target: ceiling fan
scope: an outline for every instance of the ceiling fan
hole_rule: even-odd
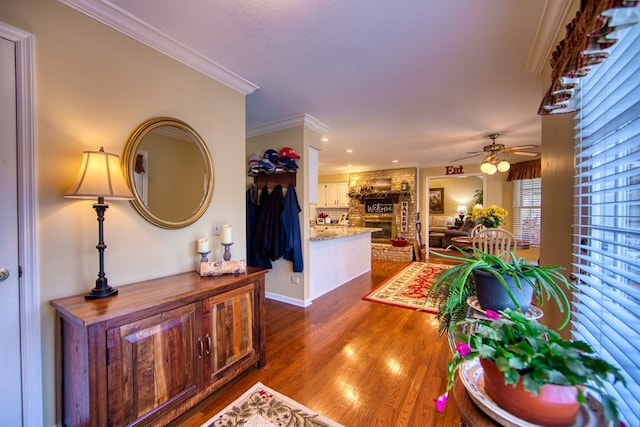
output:
[[[509,162],[506,160],[505,155],[509,155],[533,157],[538,156],[538,151],[526,151],[529,150],[536,150],[540,147],[537,145],[523,145],[511,147],[507,147],[503,144],[496,143],[496,139],[501,135],[497,133],[493,133],[488,135],[492,143],[483,147],[483,151],[468,152],[470,155],[452,161],[451,163],[478,156],[484,156],[481,167],[481,171],[490,175],[494,174],[496,171],[505,172],[509,170],[510,166]]]

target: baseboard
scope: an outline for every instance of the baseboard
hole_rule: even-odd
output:
[[[311,305],[312,303],[310,300],[308,301],[297,299],[282,295],[269,292],[265,292],[265,298],[277,301],[296,306],[300,307],[305,308]]]

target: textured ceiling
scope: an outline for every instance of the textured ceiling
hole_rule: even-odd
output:
[[[329,127],[328,138],[320,155],[320,173],[330,173],[412,166],[425,167],[443,165],[489,143],[488,133],[501,132],[500,142],[508,146],[540,143],[540,119],[536,113],[543,91],[540,75],[524,70],[546,2],[539,0],[197,0],[111,0],[113,4],[258,86],[258,90],[247,96],[247,129],[306,113]]]

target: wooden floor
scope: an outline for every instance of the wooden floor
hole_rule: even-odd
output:
[[[432,314],[360,300],[362,296],[404,265],[403,263],[373,260],[372,271],[313,301],[312,305],[305,309],[267,299],[267,365],[260,369],[252,369],[220,390],[174,422],[172,426],[199,426],[258,381],[337,422],[349,427],[394,426],[460,426],[460,420],[452,395],[445,413],[436,412],[433,400],[444,391],[446,364],[450,354],[446,337],[437,338],[437,323]]]

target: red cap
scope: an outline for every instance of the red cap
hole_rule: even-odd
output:
[[[291,147],[285,147],[281,149],[279,153],[279,157],[283,157],[286,156],[290,158],[291,159],[298,159],[300,158]]]

